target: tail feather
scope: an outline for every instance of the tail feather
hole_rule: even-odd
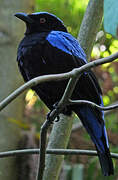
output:
[[[114,174],[113,162],[112,161],[109,150],[108,150],[107,154],[106,152],[104,153],[102,153],[98,151],[98,155],[101,167],[103,175],[105,176],[109,176]]]
[[[105,126],[104,122],[104,118],[102,121],[99,121],[97,115],[96,117],[92,108],[92,110],[87,106],[82,106],[78,109],[74,109],[74,110],[82,122],[84,126],[89,134],[96,147],[97,150],[100,163],[103,175],[105,176],[109,176],[114,174],[113,162],[112,161],[110,153],[109,148],[108,140]]]

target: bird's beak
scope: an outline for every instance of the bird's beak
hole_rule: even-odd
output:
[[[30,23],[30,24],[34,22],[33,19],[28,16],[28,14],[24,13],[17,13],[13,15],[22,20],[26,23]]]

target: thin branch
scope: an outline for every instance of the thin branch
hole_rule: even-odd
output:
[[[76,75],[78,76],[78,75],[84,71],[88,70],[89,69],[97,66],[103,64],[110,62],[111,62],[116,59],[118,58],[118,52],[116,53],[115,53],[110,56],[100,59],[97,60],[84,65],[82,67],[74,69],[71,71],[67,73],[58,74],[50,75],[46,75],[35,78],[29,81],[17,89],[1,102],[0,103],[0,111],[4,108],[18,96],[22,93],[27,89],[31,88],[31,87],[43,82],[52,81],[64,80],[65,79],[71,78]]]
[[[44,123],[41,128],[41,134],[40,132],[41,136],[40,140],[41,138],[40,143],[40,157],[38,165],[37,174],[37,175],[36,179],[39,180],[39,179],[42,180],[45,166],[45,159],[46,149],[46,145],[47,131],[51,124],[51,121],[48,120],[48,117],[47,119]]]
[[[7,97],[2,101],[0,103],[0,111],[3,109],[11,102],[22,93],[26,90],[43,82],[54,81],[62,80],[70,78],[73,74],[72,75],[71,71],[67,73],[57,74],[49,75],[45,75],[34,78],[26,83],[22,85]]]
[[[97,156],[97,152],[93,150],[83,150],[73,149],[75,150],[71,149],[47,149],[46,152],[46,154],[50,154],[61,155],[84,155],[93,156]],[[18,156],[32,154],[38,154],[40,153],[40,149],[25,149],[21,150],[10,151],[4,152],[0,152],[0,158],[5,158],[7,157]],[[110,153],[112,158],[118,159],[118,154],[116,153]]]
[[[61,111],[61,109],[62,111],[64,107],[70,103],[68,100],[71,96],[78,80],[78,79],[75,75],[75,77],[70,78],[67,85],[63,95],[59,102],[58,103],[58,104],[53,110],[50,114],[50,117],[51,121],[55,121],[54,120]]]
[[[68,103],[69,98],[70,99],[73,92],[77,83],[77,82],[79,79],[81,75],[80,73],[77,77],[76,73],[75,75],[73,75],[72,79],[71,77],[67,85],[63,95],[61,99],[62,100],[60,100],[58,105],[63,106]],[[78,61],[77,60],[76,56],[75,58],[73,53],[72,51],[72,57],[74,62]]]
[[[90,101],[84,100],[69,100],[69,104],[73,105],[74,104],[86,104],[94,107],[101,110],[106,111],[118,108],[118,104],[113,105],[105,107],[97,105],[96,103]]]
[[[115,53],[107,57],[99,59],[96,60],[88,63],[84,65],[79,68],[77,68],[73,69],[74,76],[75,75],[79,75],[79,74],[92,68],[103,64],[111,62],[117,59],[118,57],[118,52]]]
[[[68,83],[64,93],[59,103],[60,103],[60,105],[67,103],[68,103],[68,98],[69,100],[71,96],[75,87],[78,80],[78,79],[76,76],[71,78],[70,79]]]

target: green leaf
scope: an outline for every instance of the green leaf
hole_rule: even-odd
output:
[[[118,38],[118,0],[104,0],[104,25],[105,31],[109,33]]]

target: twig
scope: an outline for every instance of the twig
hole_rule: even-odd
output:
[[[34,78],[21,86],[12,93],[2,101],[0,103],[0,111],[3,109],[11,102],[22,93],[26,90],[43,82],[54,81],[67,79],[71,77],[72,75],[71,71],[67,73],[57,74],[49,75],[45,75]]]
[[[94,107],[101,110],[106,111],[118,108],[118,104],[116,104],[109,106],[106,107],[100,106],[93,102],[85,100],[69,100],[69,104],[73,105],[74,104],[86,104]]]
[[[33,79],[29,81],[17,89],[1,102],[0,103],[0,111],[4,108],[18,96],[22,93],[27,89],[31,88],[31,87],[43,82],[52,81],[64,80],[65,79],[71,78],[76,75],[78,76],[78,75],[84,71],[88,71],[87,70],[96,66],[110,62],[111,62],[116,59],[118,58],[118,52],[116,53],[115,53],[110,56],[100,59],[97,60],[84,65],[82,67],[74,69],[71,71],[67,73],[58,74],[48,75],[41,76]]]
[[[74,77],[70,78],[65,90],[63,95],[61,99],[62,100],[60,100],[58,105],[61,106],[67,105],[68,104],[68,100],[70,99],[73,92],[77,83],[77,82],[79,79],[81,75],[81,73],[77,76],[76,74],[72,76]],[[77,63],[77,58],[75,57],[74,56],[73,52],[70,53],[72,53],[72,57],[74,62]]]
[[[47,133],[48,129],[55,119],[60,112],[58,108],[58,112],[56,108],[54,110],[50,112],[49,116],[45,122],[43,124],[41,128],[41,132],[40,143],[40,157],[37,170],[37,175],[36,180],[40,180],[38,179],[42,180],[43,179],[43,175],[45,166],[45,162],[46,148],[46,141]]]
[[[46,154],[50,154],[61,155],[84,155],[93,156],[97,156],[97,152],[93,150],[83,150],[73,149],[75,150],[71,149],[47,149],[46,152]],[[16,150],[12,151],[0,152],[0,158],[3,158],[15,156],[20,156],[24,154],[24,155],[33,154],[38,154],[40,153],[40,149],[25,149],[21,150]],[[110,153],[112,158],[118,159],[118,154],[116,153]]]
[[[107,57],[96,60],[88,63],[84,65],[79,68],[77,68],[73,69],[73,71],[74,75],[78,75],[83,72],[89,70],[89,69],[103,64],[111,62],[116,59],[118,58],[118,52],[116,53],[115,53]]]
[[[71,78],[70,79],[65,90],[63,95],[58,105],[60,105],[60,106],[64,104],[68,104],[68,98],[69,100],[71,96],[75,87],[79,77],[77,78],[76,76]]]
[[[40,143],[40,157],[38,165],[37,174],[36,180],[40,180],[38,179],[42,180],[43,176],[43,174],[45,166],[45,161],[46,147],[46,143],[47,131],[49,127],[51,124],[51,123],[48,118],[44,123],[41,128],[41,136],[40,140],[41,138]]]

